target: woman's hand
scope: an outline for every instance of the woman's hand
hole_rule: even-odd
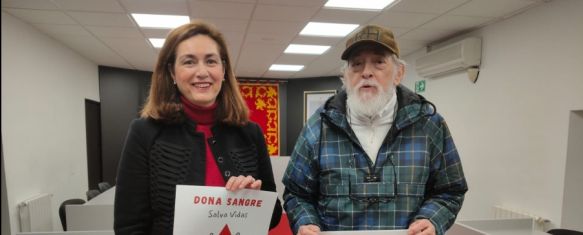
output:
[[[252,176],[246,176],[240,175],[238,176],[234,176],[230,177],[226,184],[225,188],[229,191],[235,192],[236,191],[240,189],[246,188],[251,189],[260,190],[263,181],[254,179]]]

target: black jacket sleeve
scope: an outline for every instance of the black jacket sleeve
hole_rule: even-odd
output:
[[[257,124],[253,123],[253,134],[254,140],[258,149],[258,178],[262,180],[262,185],[261,190],[268,191],[277,192],[270,157],[267,151],[266,143],[262,132],[260,128]],[[276,227],[279,223],[281,218],[282,212],[281,201],[277,197],[270,224],[270,229]]]
[[[149,173],[148,154],[152,139],[156,129],[150,121],[143,119],[135,119],[130,125],[123,149],[121,158],[118,169],[114,207],[114,228],[115,234],[149,234],[151,229],[152,217],[149,194]]]

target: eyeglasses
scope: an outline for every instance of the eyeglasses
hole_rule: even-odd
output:
[[[349,183],[349,190],[348,194],[350,199],[362,202],[370,203],[385,202],[389,202],[395,199],[396,192],[394,189],[394,180],[392,183],[380,182],[380,178],[378,182]]]
[[[391,165],[393,169],[393,179],[391,183],[383,182],[381,177],[376,174],[369,174],[365,176],[363,183],[352,183],[353,181],[349,174],[349,191],[348,193],[351,200],[368,203],[384,203],[389,202],[395,199],[397,192],[397,183],[395,167],[392,161],[389,156],[387,160]],[[349,161],[350,168],[354,167],[353,161]]]

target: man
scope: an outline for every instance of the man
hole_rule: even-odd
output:
[[[285,187],[284,203],[294,235],[314,235],[321,231],[352,230],[380,230],[407,229],[409,234],[443,234],[453,224],[462,204],[467,186],[458,154],[446,123],[433,104],[399,84],[404,74],[404,64],[399,58],[399,50],[392,32],[388,29],[373,25],[368,25],[349,38],[341,58],[346,61],[343,78],[344,90],[330,99],[310,118],[298,138],[283,179]]]

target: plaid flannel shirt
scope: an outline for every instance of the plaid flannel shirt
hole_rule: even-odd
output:
[[[443,234],[453,224],[462,204],[467,187],[459,156],[445,121],[425,99],[402,86],[397,86],[398,110],[394,123],[381,146],[375,164],[367,156],[347,121],[345,108],[346,94],[344,90],[330,100],[311,117],[303,129],[297,141],[283,179],[285,187],[284,200],[284,208],[288,215],[293,232],[296,234],[300,225],[315,224],[325,231],[348,230],[379,230],[406,229],[414,220],[424,218],[432,221],[438,235]]]

